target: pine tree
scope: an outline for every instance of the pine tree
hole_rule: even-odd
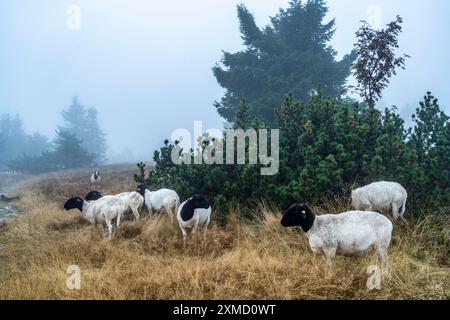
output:
[[[3,162],[13,159],[19,156],[24,152],[27,135],[26,134],[23,127],[22,121],[19,115],[13,117],[9,114],[3,114],[0,118],[0,131],[4,141],[3,148]]]
[[[353,60],[352,55],[346,55],[342,61],[335,61],[336,53],[328,44],[334,33],[335,22],[322,23],[328,10],[323,0],[310,0],[303,4],[299,0],[290,2],[290,7],[279,12],[265,28],[261,29],[256,25],[254,17],[242,3],[237,9],[243,43],[247,49],[236,53],[225,52],[221,61],[222,66],[217,65],[212,69],[219,84],[226,89],[225,96],[215,106],[221,116],[230,122],[234,121],[237,109],[242,99],[246,99],[251,108],[252,115],[270,125],[274,125],[275,117],[274,112],[282,101],[284,94],[291,93],[298,99],[307,99],[311,91],[321,87],[325,94],[332,96],[339,96],[342,92],[346,79],[350,74],[350,67]]]
[[[391,181],[400,176],[402,168],[399,164],[403,160],[405,144],[406,134],[404,127],[404,121],[399,115],[395,106],[390,108],[386,108],[382,116],[381,121],[380,134],[376,141],[375,155],[371,164],[371,172],[370,176],[378,179]]]
[[[412,117],[415,124],[411,138],[411,142],[414,146],[414,149],[417,150],[418,161],[422,164],[427,161],[428,154],[432,147],[436,145],[438,136],[444,131],[444,129],[450,118],[441,110],[437,99],[428,91],[424,98],[424,100],[420,102],[415,114]]]
[[[440,133],[436,136],[436,144],[432,150],[430,150],[429,156],[430,160],[428,168],[429,180],[431,184],[432,188],[431,194],[436,198],[434,199],[436,204],[446,203],[450,203],[450,123],[447,123]]]
[[[448,145],[448,136],[449,118],[440,108],[438,99],[433,96],[431,92],[427,92],[413,116],[413,120],[415,124],[408,143],[415,161],[416,172],[416,176],[412,177],[414,190],[417,198],[416,200],[432,199],[432,195],[436,198],[448,192],[450,181],[448,174],[448,168],[450,164],[450,158],[446,157]]]
[[[235,117],[234,122],[234,127],[235,129],[239,128],[244,129],[248,128],[248,127],[254,119],[251,114],[250,109],[250,105],[247,103],[245,99],[243,99],[238,106]]]
[[[94,156],[87,151],[82,145],[82,142],[76,135],[66,131],[58,130],[56,133],[57,135],[54,141],[55,149],[51,156],[53,160],[56,164],[56,169],[73,169],[78,168],[89,167],[95,165]]]
[[[105,134],[100,128],[98,122],[98,113],[96,109],[92,108],[87,108],[83,105],[79,103],[78,98],[74,97],[71,104],[68,109],[62,111],[62,116],[64,121],[64,125],[58,129],[74,134],[82,141],[83,147],[87,149],[88,152],[94,155],[95,161],[98,164],[106,161],[106,152],[107,148]]]

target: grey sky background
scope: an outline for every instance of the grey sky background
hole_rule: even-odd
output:
[[[223,50],[234,52],[242,48],[236,13],[237,0],[178,0],[174,1],[132,0],[0,0],[0,112],[19,113],[28,132],[38,131],[53,138],[56,126],[62,123],[61,110],[69,105],[73,96],[77,94],[82,104],[98,108],[101,127],[106,131],[111,160],[122,161],[149,160],[155,148],[177,128],[193,129],[193,122],[201,119],[205,128],[222,128],[223,124],[212,104],[224,94],[212,74],[211,67],[220,60]],[[332,42],[340,57],[351,50],[360,21],[369,17],[368,7],[375,5],[380,8],[381,23],[385,24],[400,14],[404,19],[404,30],[400,40],[401,51],[413,56],[407,62],[407,70],[399,72],[385,92],[380,107],[396,104],[402,115],[408,118],[425,92],[430,89],[440,100],[442,108],[450,114],[450,65],[449,58],[450,2],[446,0],[370,0],[329,0],[329,18],[336,18],[336,34]],[[259,27],[267,24],[270,16],[275,15],[280,7],[286,7],[289,0],[243,0],[244,4],[254,13]],[[81,30],[67,29],[67,7],[73,3],[81,8]]]

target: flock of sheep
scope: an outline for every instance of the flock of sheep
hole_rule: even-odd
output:
[[[211,205],[205,198],[199,195],[195,195],[180,204],[180,199],[178,195],[175,191],[168,189],[162,189],[155,191],[150,191],[145,184],[139,184],[136,192],[126,192],[115,195],[111,195],[103,196],[99,191],[91,191],[86,195],[84,199],[74,196],[68,199],[64,205],[64,210],[78,209],[87,220],[94,224],[100,223],[106,224],[109,239],[112,239],[113,229],[113,221],[116,220],[116,226],[119,227],[122,217],[128,212],[132,212],[136,222],[139,218],[141,209],[145,204],[150,216],[154,212],[163,212],[167,213],[172,221],[174,216],[176,215],[185,242],[188,230],[190,230],[194,235],[199,227],[203,227],[205,232],[210,221],[211,211]],[[91,183],[97,183],[101,178],[99,172],[95,171],[91,177]]]
[[[365,255],[371,248],[375,249],[382,266],[383,273],[388,272],[388,257],[387,253],[391,238],[393,226],[390,220],[378,212],[391,212],[395,220],[404,216],[407,197],[407,192],[399,183],[381,181],[351,191],[352,207],[357,211],[350,211],[338,214],[331,214],[316,216],[307,204],[294,204],[284,212],[281,222],[282,227],[301,227],[308,238],[311,249],[315,254],[323,255],[326,259],[329,268],[335,255],[358,256]],[[139,219],[141,209],[145,204],[148,209],[150,215],[154,212],[166,212],[171,219],[176,215],[185,243],[188,229],[193,234],[197,233],[198,227],[203,227],[205,234],[211,217],[211,205],[205,198],[199,195],[195,195],[180,204],[180,198],[174,190],[162,189],[155,191],[150,191],[144,184],[140,184],[135,192],[127,192],[114,195],[103,196],[97,191],[91,191],[83,199],[79,197],[72,197],[63,205],[66,210],[77,209],[92,223],[99,223],[106,224],[109,240],[113,236],[113,220],[119,226],[122,218],[129,210],[133,213],[135,220]],[[91,178],[91,182],[97,182],[100,178],[99,172],[95,172]]]

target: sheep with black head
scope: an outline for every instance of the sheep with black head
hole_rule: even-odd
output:
[[[95,201],[86,201],[79,197],[72,196],[74,197],[69,198],[64,205],[64,209],[67,210],[78,209],[87,220],[93,224],[101,223],[105,223],[107,227],[109,240],[111,240],[113,231],[113,220],[116,220],[117,228],[120,224],[121,218],[130,207],[119,197],[115,196],[105,196]]]
[[[194,195],[179,206],[177,214],[177,218],[183,235],[183,241],[186,241],[187,234],[187,230],[190,229],[192,234],[196,234],[199,227],[202,227],[204,231],[204,237],[206,234],[207,227],[210,221],[211,213],[211,206],[207,199],[199,195]]]
[[[281,221],[281,225],[285,227],[301,227],[308,239],[310,247],[313,253],[325,256],[328,271],[331,266],[332,262],[336,254],[348,256],[362,256],[372,249],[376,250],[379,259],[382,264],[383,273],[388,271],[388,256],[387,252],[390,243],[393,226],[389,219],[379,213],[367,211],[351,211],[338,214],[329,214],[317,216],[312,211],[307,204],[293,204],[284,214]]]

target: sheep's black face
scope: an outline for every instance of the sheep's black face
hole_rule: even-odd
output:
[[[90,201],[94,201],[99,199],[102,198],[102,194],[100,192],[93,190],[95,191],[91,191],[85,196],[85,200]]]
[[[293,204],[290,208],[286,210],[281,221],[281,225],[284,227],[293,227],[300,226],[306,232],[311,228],[314,222],[315,216],[310,209],[306,204]]]
[[[146,188],[147,188],[145,184],[139,184],[137,188],[137,192],[143,196],[144,198],[145,196],[145,192]]]
[[[70,197],[72,198],[68,199],[64,205],[64,209],[66,210],[77,209],[81,211],[82,211],[83,204],[83,200],[81,198],[77,197]]]
[[[199,195],[194,195],[191,199],[190,201],[192,204],[194,208],[199,208],[206,209],[210,207],[210,204],[206,199]]]

